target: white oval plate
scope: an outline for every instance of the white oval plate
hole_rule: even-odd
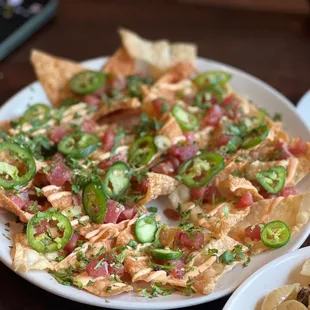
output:
[[[307,287],[310,282],[310,277],[301,275],[300,273],[303,263],[310,258],[310,247],[306,247],[294,252],[287,254],[276,259],[260,269],[250,277],[235,291],[226,304],[223,310],[238,310],[243,309],[260,310],[263,300],[269,293],[275,289],[288,284],[299,283]]]
[[[110,298],[108,303],[104,298],[97,297],[86,292],[75,289],[77,288],[63,286],[59,284],[46,272],[38,272],[20,273],[21,276],[30,282],[50,292],[66,298],[87,304],[109,308],[126,309],[168,309],[185,307],[203,303],[218,299],[232,292],[246,279],[253,273],[268,262],[288,252],[293,251],[300,247],[310,233],[310,226],[308,225],[292,238],[288,245],[280,249],[273,251],[254,257],[250,265],[246,268],[237,267],[232,271],[224,276],[218,283],[216,288],[212,294],[205,296],[197,296],[187,297],[174,294],[170,296],[151,299],[142,298],[134,294],[125,294]],[[248,74],[232,67],[219,63],[213,61],[200,58],[197,62],[197,67],[200,71],[215,70],[224,70],[231,73],[233,77],[231,83],[235,90],[241,94],[249,98],[259,106],[267,109],[269,113],[273,114],[277,112],[282,114],[285,126],[289,133],[294,136],[299,136],[304,139],[310,141],[310,133],[306,126],[296,113],[292,104],[283,96],[278,92],[263,82]],[[34,82],[19,92],[8,101],[0,110],[0,121],[12,118],[21,115],[26,109],[29,104],[33,104],[39,102],[49,102],[41,86],[38,82]],[[1,235],[4,234],[10,236],[18,229],[16,225],[13,225],[10,233],[5,231],[6,226],[4,224],[14,217],[4,211],[0,211],[0,258],[3,263],[12,269],[12,262],[9,251],[9,247],[12,243]],[[98,58],[82,63],[91,69],[97,70],[101,68],[107,58]],[[303,182],[303,188],[310,188],[310,178]],[[163,205],[163,199],[156,202],[152,202],[152,205]]]

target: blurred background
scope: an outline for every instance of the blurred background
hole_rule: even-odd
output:
[[[53,54],[78,61],[112,54],[120,44],[116,30],[120,26],[124,26],[149,39],[167,38],[172,41],[187,41],[197,43],[200,56],[219,61],[239,68],[263,80],[281,92],[295,104],[310,87],[310,1],[306,0],[59,0],[56,8],[56,0],[33,1],[29,0],[0,0],[0,53],[4,42],[29,20],[36,21],[16,38],[19,43],[24,42],[0,62],[0,105],[7,100],[19,90],[36,79],[29,61],[29,53],[32,48],[37,48]],[[1,264],[0,272],[6,283],[1,289],[0,310],[31,309],[55,309],[61,302],[64,309],[96,309],[64,300],[41,290],[28,283]],[[219,310],[224,306],[226,298],[207,305],[210,309]],[[43,16],[46,6],[54,2],[54,9]],[[38,16],[43,18],[33,19]],[[23,304],[21,309],[21,299]]]

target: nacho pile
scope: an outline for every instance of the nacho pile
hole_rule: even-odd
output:
[[[30,55],[35,71],[50,100],[52,107],[39,103],[32,106],[19,118],[5,123],[1,130],[0,157],[0,207],[14,213],[22,224],[23,230],[15,236],[12,252],[13,267],[16,271],[47,270],[60,284],[76,286],[98,296],[110,296],[132,291],[149,298],[174,293],[189,295],[211,293],[220,278],[238,264],[249,265],[252,255],[285,246],[291,236],[307,224],[310,214],[310,193],[298,193],[296,186],[308,174],[310,167],[310,145],[299,138],[292,138],[283,131],[279,115],[273,117],[238,95],[229,85],[231,74],[222,71],[200,72],[195,68],[196,45],[183,43],[171,43],[165,40],[150,42],[125,29],[120,29],[122,45],[100,71],[92,71],[76,63],[35,50]],[[167,196],[164,214],[176,224],[170,227],[163,223],[155,208],[149,204],[159,196]]]

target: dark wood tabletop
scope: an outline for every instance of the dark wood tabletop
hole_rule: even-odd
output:
[[[36,47],[50,53],[79,61],[113,53],[119,45],[119,39],[116,33],[117,26],[125,26],[150,39],[167,38],[173,41],[193,41],[199,46],[199,55],[235,66],[263,80],[278,90],[295,104],[310,87],[310,15],[299,15],[218,8],[195,4],[181,3],[174,1],[158,1],[84,0],[61,0],[56,18],[38,32],[0,64],[0,103],[3,103],[16,92],[34,80],[35,76],[28,60],[30,49]],[[89,310],[95,308],[70,301],[48,293],[27,282],[0,263],[1,286],[0,303],[0,310],[35,310],[39,309],[50,310],[58,309],[75,310]],[[194,308],[219,310],[223,308],[227,298],[222,299]]]

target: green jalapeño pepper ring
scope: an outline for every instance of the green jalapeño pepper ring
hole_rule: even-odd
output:
[[[90,94],[102,87],[105,81],[105,75],[103,72],[89,71],[91,70],[87,71],[83,71],[78,73],[71,78],[70,83],[70,87],[73,92],[80,95],[85,95]]]
[[[36,213],[28,223],[26,233],[28,242],[37,252],[42,253],[46,253],[55,252],[64,248],[69,241],[72,235],[72,227],[70,222],[67,217],[53,209],[44,212],[40,212]]]
[[[283,188],[285,184],[286,180],[286,169],[282,166],[275,166],[267,170],[259,172],[256,174],[256,178],[259,183],[268,193],[275,194],[279,193]]]
[[[153,242],[156,234],[157,228],[157,223],[154,217],[151,215],[146,214],[139,217],[135,225],[135,234],[138,240],[142,243],[148,243]]]
[[[18,167],[10,163],[3,161],[0,162],[0,186],[6,189],[12,189],[17,187],[21,187],[28,184],[28,182],[32,180],[36,172],[36,165],[35,161],[30,153],[26,150],[18,145],[14,143],[8,142],[2,142],[0,145],[0,152],[6,152],[5,157],[10,156],[19,166],[22,161],[22,167]],[[22,170],[22,175],[19,174]]]
[[[129,168],[126,163],[122,162],[123,161],[120,161],[116,162],[108,169],[104,178],[103,185],[103,189],[107,197],[114,199],[120,198],[126,191],[130,185],[130,181]]]
[[[271,248],[279,248],[287,244],[290,239],[291,235],[291,233],[290,229],[287,225],[287,224],[281,221],[273,221],[268,223],[264,226],[264,227],[261,233],[261,239],[264,245],[265,245]]]
[[[183,183],[191,188],[199,188],[205,185],[217,174],[224,168],[224,161],[223,157],[219,154],[215,153],[203,153],[193,157],[182,164],[179,168],[179,174]]]
[[[82,198],[83,207],[86,213],[90,218],[92,222],[96,223],[100,223],[104,220],[107,210],[107,201],[104,193],[102,181],[98,179],[87,184],[84,189],[83,191]]]
[[[192,130],[196,128],[198,124],[198,119],[195,115],[184,110],[184,109],[181,105],[177,104],[175,104],[172,109],[172,114],[178,123],[182,130],[188,131]]]
[[[229,73],[221,71],[208,71],[210,72],[206,72],[199,75],[194,79],[194,82],[198,87],[203,88],[207,87],[210,85],[216,85],[218,84],[222,86],[228,83],[231,78],[231,76]]]
[[[157,150],[154,142],[154,138],[151,136],[145,136],[139,138],[133,142],[133,143],[130,147],[128,155],[128,160],[130,164],[138,166],[144,165],[148,163],[156,152]]]
[[[26,122],[31,123],[35,121],[40,125],[44,124],[45,123],[49,120],[50,116],[50,108],[47,106],[39,103],[29,107],[25,113],[23,117],[23,121]]]
[[[82,159],[88,156],[95,151],[99,144],[99,138],[95,135],[90,133],[83,132],[79,133],[76,133],[65,136],[58,144],[58,151],[70,157],[77,159]]]
[[[267,126],[263,125],[258,128],[253,130],[248,134],[245,137],[243,141],[242,146],[243,149],[247,149],[252,148],[258,145],[266,139],[269,133]]]

